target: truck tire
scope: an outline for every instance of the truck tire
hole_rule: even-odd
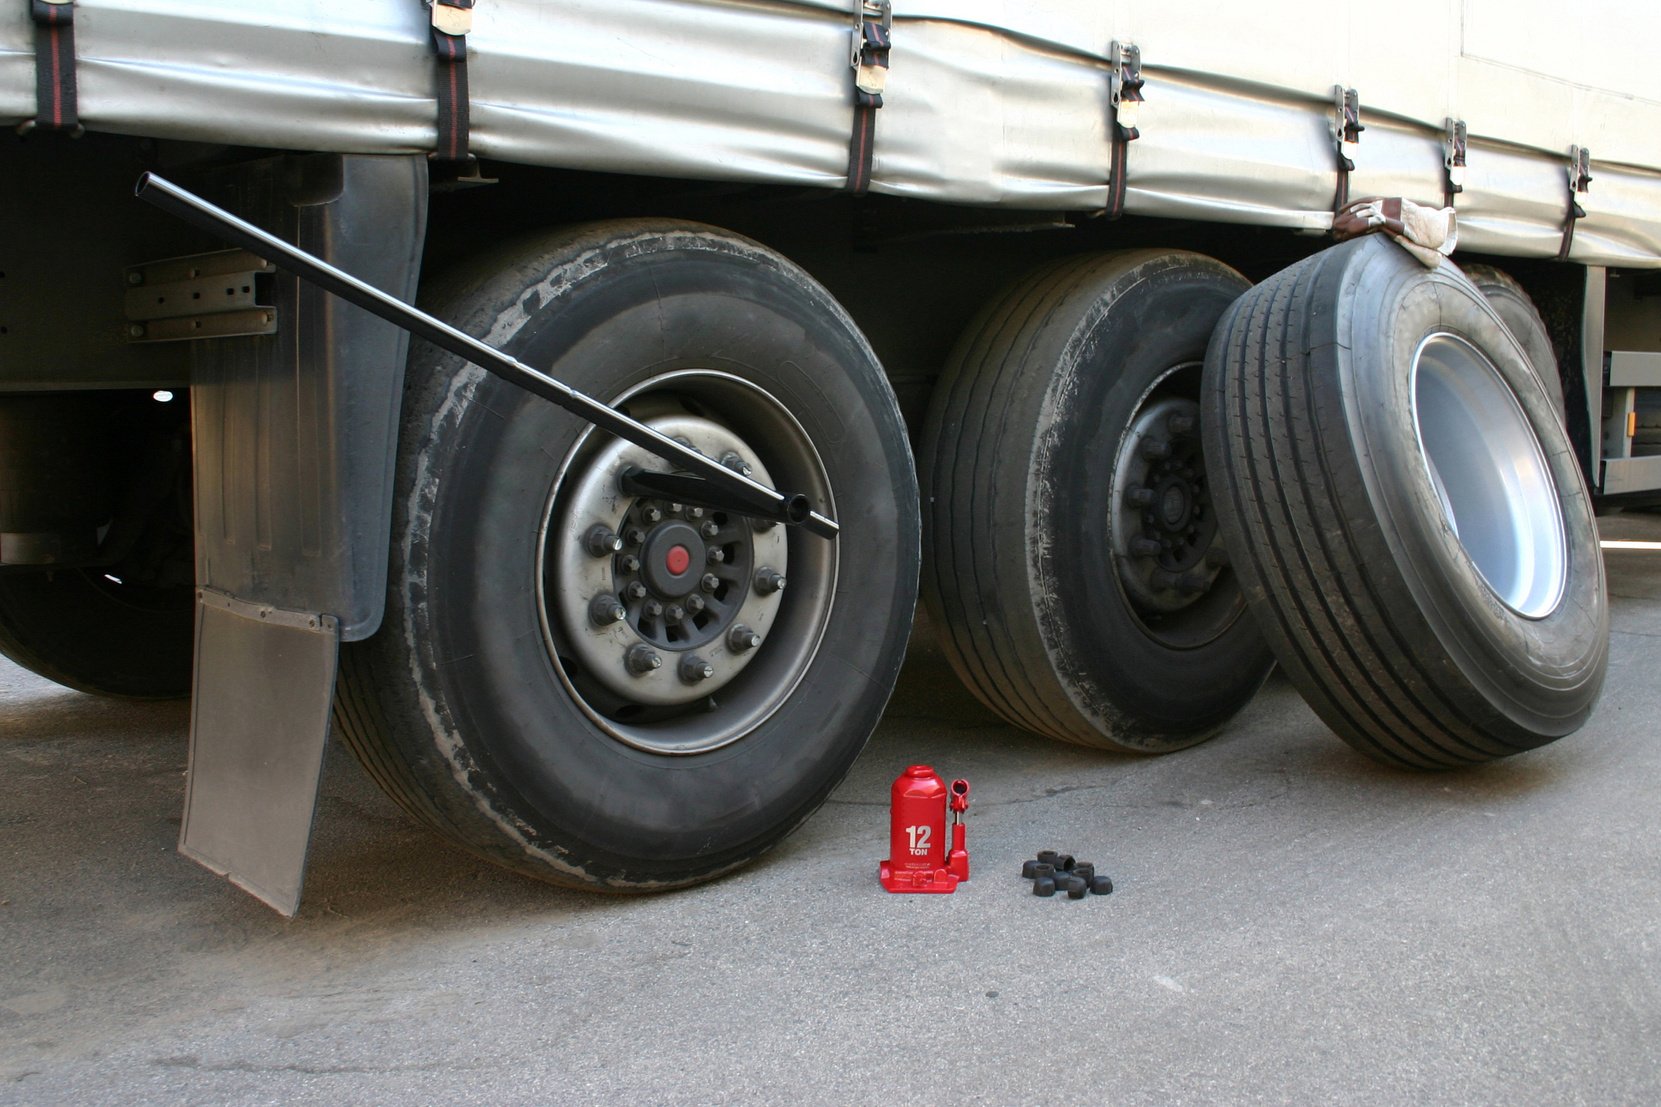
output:
[[[1206,739],[1253,696],[1273,664],[1218,545],[1197,425],[1201,361],[1215,321],[1249,283],[1222,263],[1191,253],[1140,251],[1066,259],[1030,274],[986,307],[962,338],[932,398],[919,452],[929,516],[924,595],[954,669],[982,703],[1016,726],[1077,744],[1158,754]]]
[[[1370,757],[1395,765],[1430,768],[1482,762],[1542,745],[1581,726],[1598,698],[1607,662],[1608,620],[1603,567],[1587,488],[1551,402],[1523,349],[1485,297],[1451,265],[1429,270],[1382,237],[1369,237],[1326,250],[1265,281],[1230,308],[1213,339],[1206,363],[1205,440],[1227,494],[1218,498],[1223,533],[1254,613],[1287,673],[1317,713],[1340,737]]]
[[[617,483],[624,468],[663,464],[539,399],[418,342],[412,350],[399,446],[388,614],[377,636],[344,649],[336,711],[339,728],[371,774],[406,808],[477,855],[554,883],[617,891],[681,887],[732,870],[770,847],[811,814],[844,776],[879,719],[902,661],[915,601],[920,535],[914,468],[897,405],[875,356],[846,313],[802,271],[755,243],[708,227],[661,220],[571,228],[502,250],[444,284],[432,305],[442,316],[559,379],[780,488],[802,492],[843,527],[836,540],[719,511],[628,496]]]
[[[70,568],[51,571],[27,569],[0,570],[0,652],[22,667],[59,684],[86,693],[126,699],[167,699],[190,694],[194,621],[194,589],[190,587],[149,587],[119,584],[106,579],[101,570]]]
[[[1563,384],[1551,337],[1533,301],[1519,283],[1504,271],[1488,265],[1472,264],[1460,266],[1467,278],[1482,292],[1503,322],[1522,347],[1552,402],[1560,422],[1564,422],[1565,406]]]

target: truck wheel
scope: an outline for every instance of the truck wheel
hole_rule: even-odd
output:
[[[1147,753],[1172,751],[1204,740],[1251,698],[1273,662],[1251,620],[1219,544],[1198,424],[1201,362],[1212,327],[1248,283],[1219,262],[1192,253],[1143,251],[1069,259],[1038,270],[988,306],[966,332],[933,396],[920,454],[930,510],[924,593],[953,666],[978,699],[1016,726],[1080,744]]]
[[[1416,767],[1455,766],[1488,760],[1542,745],[1579,727],[1595,704],[1606,668],[1608,624],[1603,568],[1588,492],[1552,403],[1522,348],[1484,296],[1450,265],[1430,271],[1383,238],[1371,237],[1329,249],[1277,275],[1235,303],[1219,326],[1206,359],[1206,449],[1220,473],[1222,530],[1257,620],[1294,683],[1329,726],[1357,749],[1384,762]]]
[[[187,696],[191,687],[194,622],[194,589],[190,587],[149,587],[115,583],[96,570],[72,568],[49,571],[18,569],[0,571],[0,653],[40,676],[79,691],[118,698],[159,699]]]
[[[1560,422],[1564,421],[1565,403],[1562,380],[1552,341],[1542,318],[1533,302],[1521,285],[1508,274],[1492,266],[1474,264],[1461,267],[1467,278],[1482,292],[1512,335],[1518,340],[1551,400]]]
[[[518,389],[419,343],[412,353],[400,441],[388,615],[378,635],[343,651],[336,718],[371,774],[405,807],[478,855],[556,883],[630,891],[682,886],[726,872],[765,851],[815,810],[843,777],[880,717],[902,660],[915,598],[920,536],[914,469],[897,406],[876,358],[845,312],[803,272],[753,242],[710,228],[675,222],[626,222],[571,229],[503,251],[447,283],[433,306],[442,315],[572,386],[779,488],[802,492],[843,527],[835,541],[717,510],[629,496],[618,487],[624,469],[663,463]]]

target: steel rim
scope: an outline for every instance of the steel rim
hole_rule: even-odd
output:
[[[1524,618],[1541,619],[1559,606],[1567,586],[1567,537],[1555,481],[1533,426],[1496,366],[1472,344],[1452,334],[1438,333],[1423,339],[1413,357],[1411,389],[1414,427],[1421,460],[1449,528],[1488,589],[1503,605]]]
[[[1165,372],[1144,392],[1118,443],[1108,509],[1108,534],[1115,581],[1143,633],[1170,648],[1195,649],[1216,640],[1243,614],[1244,604],[1227,562],[1210,496],[1200,436],[1197,392],[1201,365],[1187,362]]]
[[[537,587],[544,638],[560,680],[587,716],[604,732],[630,747],[658,754],[694,754],[720,748],[748,734],[790,697],[813,657],[828,621],[835,590],[838,544],[748,517],[622,492],[619,479],[630,467],[661,471],[665,465],[639,448],[588,427],[565,457],[549,496],[539,540]],[[653,428],[768,484],[804,491],[817,508],[834,510],[825,468],[805,430],[780,401],[763,389],[730,373],[683,369],[653,378],[612,401],[614,405]]]

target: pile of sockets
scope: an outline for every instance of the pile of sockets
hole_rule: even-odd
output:
[[[1072,855],[1053,850],[1039,851],[1035,859],[1024,861],[1021,877],[1033,880],[1033,895],[1052,898],[1058,891],[1063,892],[1071,899],[1083,899],[1087,893],[1102,895],[1110,894],[1114,888],[1111,879],[1104,874],[1098,874],[1092,862],[1077,862]]]

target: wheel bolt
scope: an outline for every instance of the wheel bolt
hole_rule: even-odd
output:
[[[1144,537],[1138,537],[1131,542],[1131,552],[1135,555],[1141,557],[1157,556],[1161,550],[1160,542]]]
[[[703,518],[706,512],[703,507],[693,506],[688,509],[686,513],[688,517],[694,520]]]
[[[762,639],[761,635],[743,624],[737,624],[732,627],[727,636],[728,648],[734,652],[742,652],[760,646]]]
[[[1170,444],[1160,439],[1150,438],[1143,441],[1139,449],[1140,456],[1148,460],[1161,460],[1169,457],[1171,453]]]
[[[625,665],[632,674],[643,675],[662,667],[662,658],[649,647],[643,644],[635,644],[625,651],[624,657]]]
[[[1144,507],[1151,505],[1155,499],[1155,492],[1150,488],[1140,486],[1128,489],[1126,499],[1131,506]]]
[[[620,564],[623,570],[628,573],[636,573],[640,571],[641,565],[641,560],[636,556],[631,554],[621,557]]]
[[[641,511],[641,516],[647,523],[654,524],[660,522],[663,517],[663,511],[654,504],[645,506]]]
[[[756,591],[764,595],[772,594],[784,589],[786,582],[785,577],[771,568],[764,567],[755,574],[754,585]]]
[[[715,671],[713,666],[702,658],[695,655],[688,655],[683,657],[678,666],[680,679],[688,683],[695,683],[712,677]]]
[[[705,573],[700,580],[700,587],[704,592],[713,594],[719,587],[721,582],[719,577],[712,573]]]
[[[623,545],[623,539],[608,527],[603,524],[594,524],[584,535],[582,540],[584,547],[590,555],[597,558],[609,556],[619,551]]]
[[[720,547],[710,547],[707,552],[707,561],[711,564],[718,564],[725,561],[725,553]]]
[[[669,510],[670,514],[681,514],[683,510],[683,504],[671,502],[669,505]]]
[[[598,626],[607,626],[622,620],[626,614],[626,610],[614,595],[607,593],[602,593],[593,597],[589,606],[590,619]]]
[[[1183,414],[1173,414],[1167,420],[1166,427],[1173,436],[1185,436],[1191,434],[1194,429],[1195,421],[1193,415]]]
[[[688,612],[694,615],[702,613],[706,606],[706,602],[702,595],[694,593],[686,598],[684,602],[685,607]]]
[[[681,622],[685,617],[685,610],[680,604],[671,604],[665,611],[665,616],[668,622]]]
[[[643,544],[646,538],[645,531],[637,527],[631,527],[625,533],[625,539],[628,545],[634,546],[638,546]]]
[[[720,528],[714,521],[709,521],[702,524],[699,529],[700,534],[707,539],[712,539],[718,535]]]
[[[630,599],[637,600],[645,598],[647,594],[647,590],[645,585],[638,581],[629,583],[626,589],[626,593]]]
[[[642,609],[644,615],[654,620],[660,617],[663,613],[663,608],[660,602],[654,599],[650,599],[645,602]]]

